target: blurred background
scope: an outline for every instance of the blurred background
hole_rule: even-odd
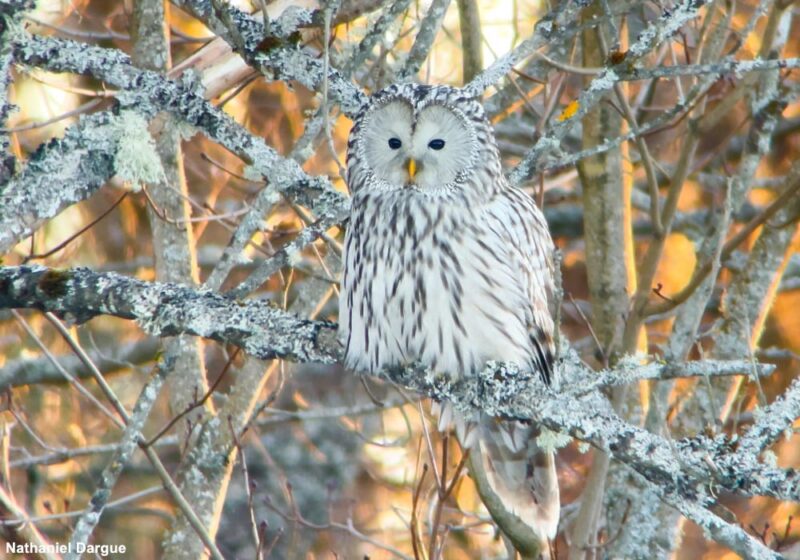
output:
[[[219,517],[218,546],[227,558],[254,558],[258,546],[263,557],[284,558],[428,557],[415,552],[413,532],[426,550],[433,516],[439,515],[444,559],[501,557],[506,548],[470,480],[459,469],[460,447],[437,433],[428,401],[334,367],[277,362],[267,365],[248,429],[236,444],[239,449]],[[0,311],[0,408],[4,476],[9,492],[50,542],[66,542],[122,432],[92,402],[63,378],[62,369],[80,378],[88,394],[104,398],[62,333],[42,313]],[[723,74],[696,98],[686,97],[703,76],[627,81],[623,92],[642,127],[686,103],[645,137],[663,194],[680,159],[689,128],[701,122],[695,110],[701,102],[707,115],[720,107],[711,126],[702,126],[654,279],[665,299],[682,291],[693,278],[710,216],[724,204],[726,186],[742,170],[754,121],[747,75]],[[800,349],[800,245],[796,212],[779,225],[792,234],[759,309],[753,309],[752,357],[778,366],[771,376],[724,390],[731,409],[724,421],[703,407],[704,380],[683,379],[666,391],[665,427],[675,438],[707,431],[734,434],[752,421],[758,407],[774,400],[797,374]],[[66,209],[4,257],[3,265],[34,263],[60,268],[82,266],[155,280],[152,213],[164,213],[145,191],[132,191],[116,177],[87,200]],[[322,97],[300,85],[245,71],[237,59],[223,72],[237,77],[214,94],[212,102],[284,156],[296,159],[310,175],[325,175],[341,192],[347,192],[341,171],[351,121],[334,109],[330,116],[330,142],[323,133],[311,136],[309,150],[297,148]],[[534,57],[487,91],[485,98],[507,168],[511,170],[591,79],[580,34],[548,51],[559,65]],[[264,182],[240,158],[198,133],[181,140],[189,223],[199,280],[205,281]],[[585,360],[598,369],[610,360],[593,332],[584,225],[586,179],[576,165],[552,158],[523,187],[542,204],[563,261],[562,332]],[[9,94],[17,108],[3,126],[21,166],[42,144],[60,136],[83,115],[113,109],[115,90],[90,77],[50,72],[16,64]],[[721,51],[743,61],[758,57],[770,37],[769,51],[782,58],[800,57],[800,6],[793,2],[765,2],[765,16],[756,18],[757,1],[714,4],[722,19],[697,18],[647,60],[647,67],[696,63],[709,25],[724,29]],[[432,3],[420,0],[407,2],[361,2],[332,25],[329,47],[332,66],[343,69],[386,11],[397,9],[385,32],[348,77],[369,93],[393,82]],[[127,545],[126,559],[160,558],[177,510],[145,456],[138,452],[121,477],[92,542]],[[163,350],[161,341],[148,337],[132,322],[101,316],[68,332],[85,350],[129,410]],[[343,238],[343,228],[333,227],[251,295],[304,316],[336,320],[339,261],[334,248]],[[745,200],[732,216],[730,235],[740,230],[778,196],[800,155],[800,114],[798,70],[775,73],[785,97],[765,152],[758,155]],[[132,2],[100,0],[47,1],[25,16],[27,30],[132,53]],[[551,3],[516,0],[474,2],[480,14],[480,57],[484,68],[528,37]],[[788,558],[800,535],[797,504],[720,495],[720,508]],[[299,233],[308,221],[307,211],[283,197],[269,211],[224,284],[229,290]],[[688,357],[696,360],[711,355],[728,309],[727,289],[748,263],[748,257],[761,232],[761,226],[725,256]],[[457,3],[443,3],[447,11],[417,77],[422,82],[464,85],[464,44]],[[632,233],[633,262],[639,264],[653,238],[646,165],[633,141],[619,149]],[[224,405],[246,360],[236,349],[202,340],[200,352],[216,408]],[[171,61],[176,66],[212,43],[216,36],[189,12],[167,5]],[[564,525],[575,512],[594,454],[575,441],[558,451]],[[638,510],[609,493],[591,557],[620,556],[623,528]],[[180,477],[195,426],[195,410],[167,430],[153,445],[170,472]],[[617,3],[611,18],[623,39],[607,50],[625,53],[627,34],[633,38],[665,8],[656,2]],[[732,558],[736,555],[705,540],[700,529],[666,517],[684,537],[676,541],[675,558]],[[643,351],[662,356],[673,332],[674,313],[667,311],[647,317]],[[653,388],[643,382],[624,413],[633,424],[645,425]],[[154,437],[177,414],[165,392],[149,417],[144,434]],[[779,466],[796,468],[800,462],[798,438],[789,433],[771,449]],[[561,142],[566,156],[586,149],[589,130],[578,122]],[[449,477],[462,476],[441,504],[430,466],[434,462]],[[319,26],[301,30],[300,44],[322,57],[325,36]],[[12,538],[15,513],[1,506],[0,540]],[[557,558],[567,558],[571,547],[562,533],[554,547]],[[259,13],[261,3],[235,2],[243,11]],[[266,7],[276,18],[288,3],[274,1]],[[612,97],[604,108],[619,115],[622,106]],[[778,9],[776,33],[766,29]]]

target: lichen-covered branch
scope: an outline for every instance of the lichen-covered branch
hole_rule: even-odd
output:
[[[32,0],[0,0],[0,129],[4,127],[13,107],[9,100],[9,88],[12,82],[13,50],[14,33],[18,25],[21,14],[30,9],[33,5]],[[13,156],[9,153],[10,139],[6,131],[0,130],[0,185],[4,184],[12,174],[15,166]]]
[[[229,293],[230,297],[244,298],[259,287],[276,272],[286,266],[293,264],[304,247],[323,235],[331,227],[342,222],[346,216],[342,213],[336,213],[321,218],[315,223],[304,228],[297,237],[279,250],[269,258],[262,262],[250,276]]]
[[[71,553],[67,556],[72,560],[77,560],[81,555],[75,552],[79,544],[83,545],[87,543],[105,508],[120,475],[142,439],[142,431],[159,394],[168,373],[174,364],[171,360],[165,360],[160,363],[140,394],[130,416],[126,421],[125,430],[116,450],[108,464],[101,474],[100,481],[86,509],[77,522],[70,538],[70,547]]]
[[[343,69],[344,76],[350,76],[356,71],[361,69],[372,53],[373,49],[383,39],[386,32],[396,19],[407,10],[410,4],[410,0],[398,0],[391,3],[379,16],[371,27],[369,32],[357,46],[355,52],[347,62]]]
[[[626,53],[623,61],[617,64],[610,64],[584,88],[577,100],[573,101],[570,111],[564,113],[552,123],[546,133],[538,140],[525,157],[512,172],[509,177],[512,184],[520,184],[539,171],[539,162],[544,155],[556,147],[576,121],[581,118],[605,96],[619,79],[618,67],[626,67],[635,63],[648,54],[658,45],[672,36],[685,24],[695,18],[701,8],[709,0],[682,0],[645,28]]]
[[[434,40],[440,28],[445,15],[450,4],[451,0],[432,0],[429,8],[422,21],[413,45],[409,52],[403,67],[397,76],[398,80],[402,81],[410,79],[417,74],[423,63],[428,56]]]
[[[51,311],[73,321],[82,322],[103,314],[136,321],[145,331],[155,336],[171,336],[179,334],[191,334],[241,346],[248,354],[264,359],[282,358],[325,363],[335,363],[338,345],[335,340],[335,324],[302,320],[263,301],[240,302],[207,290],[196,290],[176,284],[150,283],[112,273],[99,274],[83,268],[62,271],[40,267],[2,267],[0,271],[0,309],[17,308],[34,308]]]
[[[224,18],[218,18],[210,0],[173,0],[174,4],[186,10],[205,23],[216,33],[225,39],[250,64],[259,70],[262,74],[282,80],[295,80],[313,91],[319,87],[325,78],[323,62],[297,44],[298,39],[295,35],[302,27],[322,24],[320,13],[302,9],[285,10],[283,17],[270,22],[269,30],[265,30],[261,21],[227,4],[224,8]],[[353,117],[365,100],[364,94],[335,68],[330,68],[327,77],[330,97],[339,103],[342,112]]]
[[[100,48],[62,39],[29,36],[27,41],[18,45],[15,55],[18,61],[59,72],[71,72],[89,75],[124,90],[116,97],[123,106],[135,105],[136,112],[148,118],[162,111],[169,112],[185,123],[195,127],[216,142],[248,161],[255,169],[287,192],[319,192],[331,190],[330,183],[322,177],[312,177],[304,173],[296,162],[282,157],[262,139],[249,133],[229,116],[206,101],[196,83],[188,75],[177,81],[171,81],[156,72],[138,69],[132,65],[128,56],[119,51]]]
[[[498,82],[517,64],[531,55],[537,50],[553,40],[562,40],[566,36],[573,36],[581,30],[580,26],[574,25],[583,6],[581,2],[565,2],[559,4],[556,8],[536,23],[533,34],[508,53],[498,59],[466,85],[465,89],[468,94],[478,97],[489,87]]]
[[[800,416],[800,378],[796,378],[785,392],[781,396],[768,406],[757,411],[756,421],[741,438],[738,445],[738,453],[745,455],[758,455],[768,446],[774,442],[785,433]]]
[[[420,365],[386,372],[384,377],[437,399],[448,399],[459,409],[510,418],[532,419],[552,430],[566,433],[608,452],[658,487],[671,500],[707,507],[713,500],[707,488],[711,485],[744,495],[761,495],[784,499],[797,499],[800,480],[798,470],[773,468],[761,463],[754,453],[735,453],[725,436],[687,438],[671,442],[626,422],[616,415],[602,392],[586,387],[586,381],[595,375],[570,352],[559,365],[563,386],[557,391],[544,387],[536,376],[520,372],[513,365],[492,363],[476,377],[454,381],[440,377]],[[144,282],[114,274],[99,274],[83,269],[57,271],[40,267],[0,267],[0,308],[23,307],[50,310],[82,322],[102,313],[135,320],[147,331],[160,336],[186,332],[241,346],[249,354],[264,358],[283,357],[299,361],[334,362],[340,358],[332,323],[302,320],[262,302],[239,303],[207,291],[196,291],[182,286]],[[747,368],[747,363],[709,363],[690,367],[687,373],[714,375],[716,370],[729,373],[738,368]],[[636,378],[635,365],[624,361],[618,370],[602,374],[609,383]],[[652,366],[673,377],[680,365]],[[785,429],[784,415],[779,415],[780,430]],[[770,438],[778,433],[774,428],[763,437]],[[644,368],[646,376],[652,376],[655,370]],[[786,399],[796,404],[794,395]],[[797,410],[793,403],[787,410]]]
[[[100,188],[115,172],[115,156],[117,152],[117,138],[109,129],[115,117],[107,112],[81,118],[79,123],[69,128],[63,137],[40,147],[24,168],[13,176],[0,190],[0,253],[4,253],[40,227],[46,220],[55,216],[65,208],[90,196]],[[52,181],[57,174],[61,181]]]
[[[15,47],[16,60],[56,71],[66,71],[91,75],[123,90],[116,98],[125,106],[135,106],[136,112],[148,118],[162,111],[167,111],[181,121],[198,128],[209,137],[246,160],[282,192],[291,193],[299,202],[311,205],[314,195],[325,193],[324,201],[313,213],[320,215],[330,212],[339,215],[349,207],[347,198],[333,189],[325,178],[308,176],[295,161],[282,157],[262,139],[251,134],[223,112],[207,102],[190,77],[185,76],[179,81],[170,81],[156,72],[135,68],[126,55],[118,51],[99,48],[67,40],[29,36]],[[44,220],[53,216],[67,206],[88,197],[114,173],[118,138],[101,127],[114,119],[110,114],[101,113],[82,120],[78,125],[70,128],[64,138],[41,148],[42,155],[33,159],[2,193],[0,208],[0,251],[4,251],[37,228]],[[55,169],[63,176],[75,178],[75,184],[65,189],[50,180]]]
[[[765,72],[779,70],[800,68],[800,58],[770,59],[756,59],[750,60],[740,60],[730,59],[708,64],[661,66],[650,68],[637,68],[620,72],[619,77],[621,81],[631,81],[662,78],[672,78],[682,76],[697,76],[705,74],[711,74],[720,76],[731,75],[739,77],[751,72]]]

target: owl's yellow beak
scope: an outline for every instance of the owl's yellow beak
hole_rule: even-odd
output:
[[[414,181],[418,169],[418,165],[415,159],[410,158],[405,161],[405,167],[408,174],[410,180]]]

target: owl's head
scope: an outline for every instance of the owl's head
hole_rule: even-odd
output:
[[[353,193],[366,189],[384,191],[400,190],[409,188],[432,194],[443,193],[480,187],[474,180],[477,164],[499,175],[500,167],[495,141],[481,104],[458,89],[446,86],[426,86],[415,84],[398,84],[375,93],[356,118],[348,144],[348,184]]]

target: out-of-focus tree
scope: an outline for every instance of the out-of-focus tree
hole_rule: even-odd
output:
[[[550,555],[557,558],[602,558],[797,557],[798,541],[800,381],[796,373],[800,356],[798,224],[800,213],[800,11],[787,0],[632,2],[620,0],[541,3],[431,0],[254,1],[162,0],[43,2],[0,0],[0,467],[0,539],[7,555],[73,558],[87,543],[130,558],[264,557],[485,558],[516,554],[477,496],[456,441],[436,431],[428,399],[449,399],[462,409],[537,422],[556,435],[563,518]],[[478,377],[451,384],[416,364],[371,379],[342,370],[335,325],[342,238],[349,206],[342,168],[350,121],[369,94],[389,84],[408,80],[457,85],[483,100],[495,128],[508,178],[538,199],[561,254],[559,384],[551,390],[517,372],[513,364],[490,364]]]

